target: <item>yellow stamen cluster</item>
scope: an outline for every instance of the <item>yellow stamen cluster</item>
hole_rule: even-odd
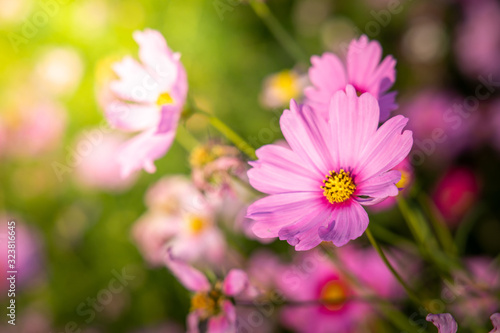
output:
[[[156,103],[158,106],[162,106],[166,104],[173,104],[174,101],[170,94],[167,92],[163,92],[165,93],[160,94],[156,102]]]
[[[324,185],[320,187],[325,191],[323,193],[330,203],[340,203],[345,201],[349,199],[356,189],[356,186],[351,176],[350,177],[350,172],[345,172],[342,168],[338,173],[334,171],[330,171],[328,175],[325,175],[326,180],[323,180]]]
[[[193,215],[195,216],[190,216],[188,220],[189,225],[189,229],[193,234],[197,234],[201,232],[205,227],[207,223],[205,219],[199,216]]]
[[[202,319],[206,319],[210,317],[215,316],[219,314],[221,310],[221,306],[224,300],[224,296],[220,289],[220,285],[216,285],[211,291],[207,292],[199,292],[193,295],[191,299],[191,311],[199,311]]]
[[[329,282],[322,288],[320,296],[321,301],[322,301],[327,309],[334,311],[338,310],[342,308],[347,298],[347,293],[346,288],[342,282],[335,280]]]
[[[401,174],[401,178],[397,184],[396,182],[396,186],[401,189],[405,188],[408,184],[411,178],[411,176],[409,172],[404,170],[400,170]]]

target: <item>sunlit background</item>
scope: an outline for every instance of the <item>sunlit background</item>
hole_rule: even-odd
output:
[[[417,141],[410,159],[415,169],[418,187],[431,199],[454,233],[461,255],[496,258],[500,251],[500,182],[499,171],[500,127],[500,4],[492,0],[391,1],[379,0],[328,1],[324,0],[267,1],[272,12],[301,48],[292,55],[248,4],[225,0],[169,0],[165,1],[99,0],[69,1],[45,0],[0,0],[0,197],[1,233],[7,233],[7,220],[14,219],[18,224],[18,251],[17,332],[157,332],[182,332],[190,303],[188,293],[164,267],[150,267],[139,252],[131,235],[133,225],[146,210],[144,196],[148,187],[167,174],[189,174],[188,152],[175,141],[167,155],[156,162],[157,172],[151,175],[143,171],[122,182],[107,155],[106,149],[122,142],[124,134],[108,128],[100,101],[106,98],[106,86],[114,77],[110,65],[127,54],[136,57],[138,48],[132,37],[133,31],[151,28],[162,32],[171,48],[179,53],[188,74],[190,96],[201,108],[221,118],[255,148],[283,138],[276,123],[289,98],[296,98],[307,83],[308,57],[328,51],[342,55],[349,40],[363,33],[381,42],[385,54],[391,54],[398,60],[396,86],[400,108],[394,113],[408,116]],[[371,212],[371,221],[402,235],[409,234],[396,207]],[[186,127],[200,142],[220,136],[203,118],[195,115],[188,120]],[[264,246],[241,235],[233,239],[244,257],[259,245],[287,255],[293,249],[279,241]],[[447,122],[445,113],[456,104],[465,111]],[[110,293],[110,282],[124,275],[129,276],[118,284],[121,291]],[[7,305],[7,284],[0,283],[2,308]],[[9,330],[2,312],[1,332]],[[6,270],[3,260],[0,264],[2,281]],[[92,305],[99,296],[105,304]],[[429,283],[424,275],[419,285]],[[487,316],[479,324],[487,325]]]

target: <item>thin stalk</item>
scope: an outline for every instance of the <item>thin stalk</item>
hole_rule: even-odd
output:
[[[261,19],[271,32],[275,38],[290,55],[298,62],[308,62],[308,58],[301,48],[282,26],[273,14],[265,2],[253,0],[249,2],[256,15]]]
[[[412,301],[416,303],[417,305],[425,307],[422,302],[416,294],[406,283],[399,274],[394,268],[389,261],[379,245],[373,236],[370,229],[368,227],[366,230],[366,234],[370,242],[388,268],[405,290]]]
[[[176,140],[185,150],[189,152],[193,150],[195,147],[199,145],[199,141],[183,126],[182,125],[177,128]]]

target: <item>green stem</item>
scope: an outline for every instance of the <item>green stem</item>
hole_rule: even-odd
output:
[[[193,150],[195,147],[199,145],[199,141],[189,132],[187,130],[184,126],[180,125],[177,129],[176,140],[185,150],[189,152]]]
[[[202,110],[197,109],[198,112],[208,118],[210,124],[215,128],[222,134],[230,141],[241,151],[249,157],[254,160],[258,159],[257,158],[254,148],[249,145],[244,139],[235,132],[228,126],[217,117]]]
[[[441,215],[437,209],[431,201],[425,194],[421,194],[418,198],[421,204],[424,208],[429,216],[429,219],[437,236],[437,237],[443,248],[447,253],[453,256],[456,256],[458,252],[453,240],[453,238],[449,229],[446,225]]]
[[[266,3],[261,1],[253,0],[249,3],[258,17],[264,22],[275,38],[290,55],[298,62],[308,62],[308,58],[307,56],[294,40],[281,25],[274,15],[272,13]]]
[[[366,234],[369,240],[372,245],[384,262],[388,268],[398,281],[403,287],[409,296],[411,300],[415,302],[417,305],[425,307],[417,295],[411,289],[397,272],[391,264],[379,245],[373,236],[370,229],[368,227],[366,230]]]

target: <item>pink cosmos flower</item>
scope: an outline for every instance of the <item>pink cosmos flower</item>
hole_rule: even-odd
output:
[[[307,106],[299,106],[292,100],[290,110],[285,110],[280,121],[281,130],[291,149],[276,145],[267,145],[257,150],[259,160],[250,163],[253,167],[248,173],[251,185],[258,190],[270,195],[255,202],[248,208],[247,216],[256,221],[253,230],[256,235],[263,238],[278,237],[285,240],[297,250],[308,250],[325,241],[341,246],[362,235],[369,223],[368,215],[362,206],[377,204],[389,196],[396,196],[399,192],[396,183],[401,179],[401,172],[392,169],[406,157],[412,146],[412,132],[403,130],[408,120],[402,116],[395,116],[378,128],[379,108],[377,100],[371,95],[366,93],[358,97],[355,88],[349,85],[346,90],[337,92],[330,101],[328,122]]]
[[[480,188],[478,179],[472,170],[464,167],[455,167],[447,172],[437,184],[433,197],[436,206],[444,217],[446,222],[451,226],[456,226],[475,204],[478,199]]]
[[[428,314],[426,318],[426,320],[433,323],[438,329],[438,333],[456,333],[458,329],[458,326],[451,314],[447,313],[442,313],[444,314]]]
[[[314,55],[311,59],[312,66],[309,70],[309,78],[313,85],[305,89],[306,104],[316,107],[318,112],[327,117],[330,100],[334,93],[340,90],[344,90],[348,84],[352,85],[359,94],[367,92],[377,98],[380,109],[379,120],[383,123],[389,116],[391,111],[397,108],[395,100],[396,92],[387,92],[395,82],[395,66],[396,62],[392,56],[387,56],[381,63],[382,51],[381,45],[375,41],[371,41],[364,35],[357,40],[351,41],[347,51],[347,56],[345,65],[338,56],[330,53],[325,53],[320,57]]]
[[[453,278],[460,283],[457,288],[459,288],[456,293],[461,297],[460,302],[451,305],[452,312],[461,318],[465,323],[474,322],[479,318],[483,318],[499,308],[500,304],[496,296],[491,290],[500,290],[500,271],[495,263],[492,259],[484,257],[474,257],[472,258],[466,258],[465,263],[467,268],[471,274],[469,275],[462,272],[455,272]]]
[[[185,287],[194,293],[191,300],[191,312],[187,317],[188,333],[197,333],[201,331],[200,326],[207,326],[204,332],[211,333],[236,333],[236,311],[235,307],[229,298],[238,296],[244,294],[249,285],[248,277],[244,271],[237,269],[233,269],[229,271],[223,282],[217,282],[213,286],[204,274],[173,256],[171,251],[167,250],[165,261],[166,265]]]
[[[186,98],[188,86],[185,70],[180,61],[180,54],[171,51],[162,35],[157,31],[147,29],[143,32],[137,30],[134,34],[134,38],[139,45],[139,56],[141,63],[128,56],[121,61],[115,64],[113,68],[120,80],[112,82],[110,87],[117,99],[107,104],[105,110],[108,121],[113,127],[130,132],[142,131],[124,145],[118,159],[122,169],[121,173],[124,177],[135,170],[143,168],[148,172],[153,173],[156,169],[153,162],[165,154],[171,146]]]
[[[103,133],[98,129],[83,133],[76,146],[86,144],[90,144],[92,148],[87,155],[81,157],[81,162],[77,164],[76,171],[77,181],[85,187],[115,192],[119,192],[130,188],[137,178],[137,173],[132,173],[125,177],[120,177],[120,166],[117,161],[113,156],[117,156],[124,141],[124,137],[115,133]]]
[[[139,249],[150,264],[156,267],[162,263],[166,248],[170,247],[173,254],[191,263],[201,261],[205,264],[219,264],[225,256],[226,244],[222,233],[216,224],[215,215],[216,209],[196,188],[189,180],[181,176],[165,177],[152,186],[146,194],[146,203],[149,209],[135,224],[132,231],[133,237]]]
[[[378,297],[389,299],[400,295],[402,291],[395,279],[382,261],[372,249],[362,250],[350,246],[339,249],[339,257],[344,264],[362,259],[362,264],[350,265],[359,267],[353,271],[349,268],[345,268],[360,282],[361,287],[351,283],[338,267],[332,263],[324,253],[317,251],[301,253],[290,266],[279,270],[278,287],[287,301],[297,304],[287,306],[285,303],[281,317],[281,322],[289,328],[301,333],[330,333],[334,327],[336,333],[365,332],[367,326],[376,316],[375,308],[363,298]]]

